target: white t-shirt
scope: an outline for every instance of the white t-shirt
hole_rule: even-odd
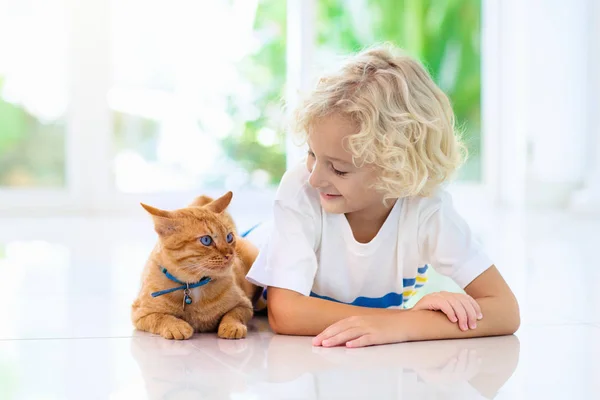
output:
[[[270,286],[292,290],[301,294],[359,306],[384,308],[402,307],[426,280],[426,272],[430,265],[438,272],[452,278],[462,289],[493,264],[475,239],[467,223],[454,209],[449,194],[443,190],[431,197],[410,197],[398,199],[378,233],[369,243],[358,243],[344,214],[329,214],[322,210],[318,192],[308,184],[309,171],[301,164],[286,172],[282,179],[275,199],[273,220],[269,235],[247,277],[249,281],[264,287]]]

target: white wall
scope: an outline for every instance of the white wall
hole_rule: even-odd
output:
[[[588,13],[588,51],[589,55],[587,108],[588,114],[588,132],[586,144],[586,161],[584,165],[584,181],[582,189],[574,194],[571,199],[571,208],[574,212],[600,215],[600,1],[589,0]]]
[[[526,198],[530,206],[558,206],[566,204],[571,192],[580,185],[584,177],[589,136],[588,130],[589,42],[588,5],[595,0],[527,0],[525,10],[527,23],[523,37],[527,51],[526,90],[528,157]]]
[[[600,7],[597,0],[483,0],[483,94],[483,142],[484,180],[496,204],[514,209],[547,207],[563,208],[568,205],[573,194],[587,180],[598,179],[600,172],[587,174],[592,158],[600,158],[600,152],[589,152],[599,130],[593,130],[593,118],[600,113],[598,100],[591,99],[600,91],[589,83],[600,78],[600,68],[597,60],[593,61],[594,54],[598,57],[598,23],[590,19],[591,9]]]

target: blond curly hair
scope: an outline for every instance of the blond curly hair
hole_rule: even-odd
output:
[[[348,136],[344,146],[352,155],[353,163],[358,167],[371,164],[379,169],[379,178],[373,187],[383,193],[385,199],[413,196],[429,196],[460,167],[466,157],[466,149],[455,126],[455,118],[449,99],[434,82],[423,66],[417,61],[389,44],[383,44],[365,50],[348,58],[339,70],[334,73],[323,76],[315,87],[300,104],[295,113],[294,124],[296,133],[306,140],[314,123],[324,117],[336,113],[346,116],[357,124],[359,133]]]

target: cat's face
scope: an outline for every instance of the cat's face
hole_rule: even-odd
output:
[[[232,195],[230,191],[226,195],[204,206],[193,206],[173,211],[165,211],[141,204],[153,217],[155,229],[159,236],[161,256],[169,265],[168,270],[179,279],[190,282],[196,281],[205,276],[217,277],[229,273],[235,256],[236,236],[231,221],[223,212],[232,199]]]

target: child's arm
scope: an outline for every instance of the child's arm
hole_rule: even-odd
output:
[[[269,287],[267,302],[269,322],[273,331],[279,334],[305,336],[315,336],[331,325],[341,320],[354,316],[391,316],[396,317],[401,313],[406,313],[406,310],[392,309],[366,308],[333,302],[303,295],[294,291],[275,287]],[[445,317],[443,313],[439,314]]]
[[[483,317],[477,324],[477,328],[464,331],[460,329],[456,323],[449,322],[447,317],[436,311],[422,310],[408,311],[395,315],[380,315],[355,318],[348,318],[332,325],[315,338],[315,345],[337,346],[345,344],[349,347],[360,347],[378,344],[411,341],[464,338],[513,334],[519,328],[520,320],[518,303],[512,292],[496,268],[492,266],[469,284],[464,290],[477,301],[481,308]]]
[[[401,321],[410,324],[411,328],[408,332],[407,340],[411,341],[450,338],[457,338],[504,335],[516,333],[520,325],[520,313],[518,303],[513,293],[495,266],[492,266],[469,284],[464,290],[478,302],[482,311],[483,319],[477,322],[477,329],[470,329],[465,332],[460,330],[455,324],[449,324],[443,319],[438,318],[440,313],[416,311]]]
[[[269,287],[268,305],[269,321],[272,328],[276,333],[291,335],[316,335],[332,324],[350,317],[379,316],[396,316],[409,310],[393,309],[371,308],[349,305],[306,296],[291,290],[274,287]],[[428,299],[426,303],[419,302],[415,307],[422,305],[421,308],[438,312],[454,324],[461,327],[465,330],[477,321],[477,313],[481,312],[479,305],[471,296],[457,293],[445,293],[445,296]],[[320,345],[320,341],[315,343]]]

